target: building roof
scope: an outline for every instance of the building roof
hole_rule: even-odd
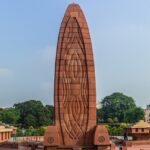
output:
[[[146,122],[143,120],[141,120],[132,126],[130,127],[133,128],[150,128],[150,125]]]
[[[16,127],[7,125],[8,124],[0,123],[0,132],[13,132],[11,131],[18,129]]]

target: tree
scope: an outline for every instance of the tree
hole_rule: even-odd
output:
[[[135,123],[139,121],[139,120],[143,120],[144,118],[144,111],[141,107],[137,107],[135,108],[130,110],[126,112],[125,117],[126,122],[133,123]]]
[[[52,115],[51,108],[49,111],[50,106],[44,106],[41,101],[34,100],[30,100],[22,103],[15,104],[14,106],[20,113],[20,119],[18,121],[19,124],[21,124],[21,126],[26,128],[31,126],[35,127],[46,126],[50,124],[51,123],[52,123],[51,117],[52,119]]]
[[[125,115],[127,111],[128,113],[128,111],[133,109],[137,107],[136,106],[135,102],[133,98],[125,95],[121,93],[113,93],[112,95],[108,96],[107,96],[103,99],[101,103],[102,105],[102,117],[105,123],[106,122],[108,121],[108,118],[110,118],[114,121],[123,122],[125,122]]]
[[[97,108],[97,123],[99,123],[103,122],[102,115],[102,110],[99,108]]]
[[[0,112],[0,120],[5,123],[7,124],[16,125],[18,120],[19,120],[20,116],[19,111],[14,108],[4,108],[6,109],[1,109]]]
[[[119,135],[123,135],[124,129],[127,125],[126,123],[121,123],[117,125],[111,124],[109,124],[106,126],[110,135],[114,135],[115,136]]]
[[[50,119],[50,124],[52,125],[54,122],[54,106],[50,105],[46,105],[45,107],[48,115],[49,113],[49,116],[48,116]]]
[[[113,120],[110,118],[108,118],[107,121],[109,123],[113,123]]]
[[[36,126],[36,119],[37,121],[36,117],[31,114],[27,114],[27,116],[25,116],[24,121],[25,123],[26,121],[26,127],[29,127],[33,125]]]
[[[2,116],[3,108],[0,108],[0,121],[2,121]]]

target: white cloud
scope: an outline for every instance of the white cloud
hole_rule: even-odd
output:
[[[14,73],[13,72],[12,70],[5,68],[0,68],[0,78],[8,78],[12,77]]]

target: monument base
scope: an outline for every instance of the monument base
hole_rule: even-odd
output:
[[[111,146],[113,145],[106,145],[108,146],[104,145],[106,146],[89,146],[75,147],[66,147],[62,146],[61,148],[61,146],[57,147],[50,147],[48,146],[43,149],[46,150],[114,150],[116,149]]]
[[[107,130],[105,126],[106,125],[97,125],[94,134],[94,140],[93,137],[89,138],[89,140],[93,141],[93,145],[91,146],[86,146],[88,145],[82,146],[69,146],[61,145],[60,143],[58,131],[56,126],[49,126],[46,131],[45,133],[44,140],[44,146],[45,146],[44,150],[113,150],[115,149],[115,145],[111,144],[109,139],[109,135]]]
[[[43,149],[45,150],[97,150],[97,146],[74,146],[70,147],[68,146],[64,146],[52,147],[48,146]],[[101,150],[100,148],[99,150]]]
[[[110,145],[96,146],[79,146],[81,147],[77,146],[79,147],[74,146],[70,147],[66,146],[61,146],[57,147],[47,146],[44,147],[44,150],[115,150],[115,145],[114,144],[110,144]]]

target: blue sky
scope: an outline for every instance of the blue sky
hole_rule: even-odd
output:
[[[102,1],[94,0],[90,1],[84,0],[42,0],[12,0],[1,0],[0,3],[0,107],[4,107],[11,106],[15,103],[31,99],[36,99],[41,100],[46,104],[53,104],[53,89],[54,67],[55,55],[57,42],[57,38],[61,21],[67,5],[73,2],[79,3],[85,14],[90,30],[94,53],[96,71],[97,95],[97,100],[100,100],[106,96],[114,92],[121,92],[134,98],[139,106],[145,107],[150,101],[150,14],[150,0],[126,0],[122,1],[118,0],[108,1],[109,0]]]

